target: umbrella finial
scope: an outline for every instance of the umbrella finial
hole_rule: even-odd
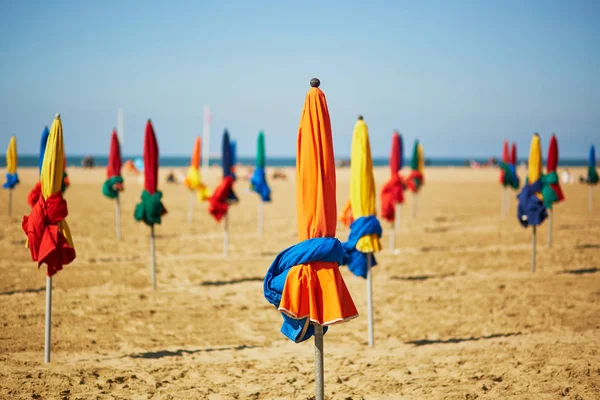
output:
[[[319,88],[320,84],[320,80],[317,78],[312,78],[310,82],[310,86],[313,87]]]
[[[60,119],[60,114],[58,113],[54,115],[56,116],[55,117],[56,119]]]
[[[358,118],[358,120],[363,120],[364,119],[362,115],[359,115]]]
[[[534,136],[538,136],[539,138],[539,133],[535,132],[534,135]]]

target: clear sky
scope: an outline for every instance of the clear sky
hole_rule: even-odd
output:
[[[213,115],[211,152],[219,152],[221,133],[226,126],[237,143],[240,156],[254,155],[257,131],[264,128],[268,156],[293,156],[300,114],[311,77],[319,77],[330,108],[336,156],[348,157],[352,130],[358,114],[363,114],[370,129],[372,153],[377,157],[388,155],[393,128],[402,132],[408,148],[418,136],[428,157],[500,156],[503,138],[517,140],[520,155],[525,157],[532,132],[539,131],[546,149],[550,133],[557,132],[562,157],[586,158],[590,143],[600,144],[600,0],[406,1],[186,1],[3,1],[0,16],[0,152],[13,134],[17,136],[21,154],[36,154],[43,125],[49,125],[57,111],[62,114],[67,154],[106,154],[111,130],[117,123],[117,108],[124,108],[125,133],[124,154],[141,154],[145,119],[153,119],[162,155],[189,155],[195,135],[201,134],[203,105],[211,105]]]

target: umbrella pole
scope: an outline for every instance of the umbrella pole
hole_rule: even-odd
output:
[[[11,217],[12,215],[12,194],[13,188],[9,189],[8,200],[8,216]]]
[[[194,204],[194,195],[193,191],[190,191],[190,197],[188,213],[188,223],[190,226],[193,222]]]
[[[312,324],[314,328],[315,346],[315,400],[324,400],[324,369],[323,365],[324,361],[323,350],[323,326],[317,323]]]
[[[117,240],[120,241],[121,239],[121,223],[120,218],[121,214],[120,205],[120,199],[118,195],[115,200],[116,200],[115,205],[115,216],[116,234]]]
[[[589,212],[591,213],[593,209],[593,194],[592,185],[589,185]]]
[[[390,225],[390,241],[389,243],[390,251],[393,252],[395,247],[395,233],[394,224],[393,221]]]
[[[548,236],[548,247],[550,248],[552,247],[552,243],[553,219],[553,210],[547,210],[549,211],[549,215]]]
[[[372,254],[367,252],[367,292],[368,324],[368,336],[369,346],[372,347],[374,346],[373,318],[372,283],[372,274],[371,270],[372,260]]]
[[[154,225],[152,225],[151,228],[150,242],[151,262],[152,287],[154,291],[155,289],[156,291],[156,273],[155,252],[155,238]]]
[[[52,301],[52,277],[46,276],[46,300],[45,323],[44,351],[44,363],[50,363],[51,341],[51,323]]]
[[[258,233],[259,237],[262,237],[263,235],[263,210],[264,202],[261,200],[259,200],[258,209],[258,219],[257,223],[258,227]]]
[[[505,188],[502,189],[501,204],[501,217],[504,218],[506,214],[505,208],[506,206],[506,192]]]
[[[223,252],[224,257],[227,257],[228,255],[229,232],[229,215],[228,210],[225,215],[224,228]]]
[[[401,204],[397,203],[399,204],[396,204],[396,208],[395,213],[396,217],[395,222],[395,231],[398,232],[399,232],[400,228],[400,220]]]
[[[532,243],[532,273],[535,273],[536,267],[536,228],[537,228],[534,224],[533,228]]]

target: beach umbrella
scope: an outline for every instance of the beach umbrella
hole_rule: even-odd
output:
[[[16,138],[13,136],[11,136],[7,150],[6,155],[6,163],[7,167],[6,180],[2,187],[9,190],[8,209],[8,216],[12,216],[12,192],[13,190],[19,182],[17,171],[17,166],[18,162],[17,151]]]
[[[517,146],[515,142],[513,142],[511,148],[510,164],[516,167],[517,165]],[[518,176],[517,179],[518,181]]]
[[[548,214],[543,199],[542,191],[543,191],[542,167],[541,144],[539,134],[535,133],[531,142],[528,163],[528,175],[524,186],[518,196],[518,211],[517,215],[519,221],[523,227],[532,226],[533,230],[532,239],[532,272],[535,272],[536,262],[536,228],[547,218]]]
[[[107,198],[115,200],[115,223],[117,240],[121,240],[120,205],[120,198],[119,193],[124,190],[123,181],[121,174],[122,163],[119,140],[116,129],[113,128],[108,159],[107,174],[107,180],[103,183],[102,192]]]
[[[350,199],[348,199],[338,217],[338,221],[340,221],[344,227],[350,227],[354,219],[353,218],[351,204]]]
[[[265,169],[265,151],[264,134],[261,130],[258,135],[257,142],[256,166],[250,180],[252,190],[260,196],[260,200],[258,204],[258,233],[261,237],[263,233],[263,203],[272,201],[270,195],[271,191],[266,180]]]
[[[502,195],[502,216],[504,217],[507,213],[510,206],[510,198],[508,190],[511,188],[515,189],[515,190],[519,188],[519,180],[516,171],[516,144],[513,143],[511,152],[509,152],[509,146],[508,141],[504,141],[502,160],[499,165],[501,170],[500,179],[503,188]]]
[[[399,230],[400,214],[400,207],[404,200],[402,179],[400,175],[400,171],[402,166],[402,140],[397,130],[392,136],[392,144],[389,163],[390,171],[390,178],[382,188],[381,193],[381,215],[386,221],[390,222],[391,227],[390,232],[390,250],[393,251],[395,244],[395,232]]]
[[[500,166],[501,170],[500,171],[500,182],[503,186],[501,202],[501,215],[503,218],[506,214],[507,208],[506,202],[507,192],[506,177],[507,173],[506,169],[510,162],[509,148],[509,144],[506,139],[503,144],[502,159]]]
[[[38,159],[39,174],[41,174],[41,171],[44,158],[44,155],[48,138],[50,132],[47,126],[43,130],[41,137],[39,158]],[[38,180],[28,195],[27,201],[31,208],[37,203],[41,193],[41,185],[39,179]]]
[[[338,267],[342,260],[344,251],[341,243],[335,238],[336,228],[336,184],[335,165],[330,118],[324,93],[319,88],[320,81],[314,77],[306,97],[298,131],[296,170],[296,197],[298,236],[299,243],[281,252],[272,263],[264,279],[264,297],[282,313],[283,319],[282,333],[296,343],[304,341],[315,335],[315,372],[316,400],[324,400],[323,345],[323,336],[329,325],[344,322],[357,317],[358,313]]]
[[[367,287],[368,335],[369,346],[374,346],[372,298],[372,267],[377,265],[374,254],[381,250],[380,238],[382,234],[382,228],[376,217],[375,200],[376,194],[371,153],[367,126],[360,115],[354,129],[351,148],[351,164],[350,201],[354,220],[350,226],[350,233],[347,241],[343,245],[345,253],[342,265],[347,265],[351,272],[355,275],[366,279]]]
[[[408,177],[404,181],[406,186],[413,194],[413,218],[415,218],[417,214],[417,209],[418,195],[424,183],[424,163],[425,165],[423,148],[417,139],[414,145],[412,158],[411,161],[411,171]]]
[[[68,214],[67,205],[62,193],[64,166],[64,155],[63,132],[60,116],[57,114],[52,124],[48,138],[40,176],[41,195],[33,206],[29,216],[24,216],[22,226],[27,238],[27,245],[30,251],[32,260],[38,262],[38,268],[43,264],[47,265],[46,276],[46,305],[44,359],[46,363],[50,363],[51,334],[52,277],[60,270],[75,259],[76,255],[69,227],[65,219]]]
[[[193,219],[194,191],[197,195],[198,201],[206,201],[210,196],[210,191],[204,183],[202,182],[200,174],[201,150],[201,137],[196,137],[189,167],[184,182],[185,186],[190,190],[190,198],[188,216],[188,223],[192,225]]]
[[[229,216],[228,209],[230,204],[236,203],[238,199],[233,190],[234,176],[232,169],[232,150],[228,131],[225,128],[222,141],[222,158],[223,178],[209,199],[209,213],[219,222],[224,216],[224,241],[223,250],[224,256],[228,256],[229,230]]]
[[[587,177],[586,182],[589,186],[589,212],[592,212],[593,206],[593,193],[592,189],[593,185],[597,185],[599,181],[599,177],[596,168],[596,162],[595,149],[594,145],[591,145],[589,153],[588,166]]]
[[[159,150],[151,120],[148,119],[145,130],[143,155],[144,167],[144,189],[141,195],[141,202],[137,204],[134,213],[134,217],[137,221],[141,221],[150,227],[150,247],[152,284],[153,290],[156,290],[156,272],[155,249],[155,232],[154,225],[161,223],[162,216],[168,213],[162,202],[162,192],[158,190]]]
[[[549,212],[548,225],[549,223],[548,234],[548,247],[551,247],[552,243],[553,223],[553,217],[554,213],[553,208],[553,203],[564,201],[564,195],[560,186],[559,178],[557,172],[556,173],[559,158],[558,153],[558,144],[555,134],[553,134],[550,141],[546,163],[546,175],[543,176],[544,182],[544,186],[543,197],[545,205]]]
[[[230,145],[230,160],[231,166],[230,170],[235,181],[236,180],[235,169],[236,171],[237,159],[237,150],[236,152],[237,145],[235,141],[231,140]]]

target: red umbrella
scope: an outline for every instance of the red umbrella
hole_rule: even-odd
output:
[[[547,168],[547,174],[549,174],[556,171],[558,164],[558,146],[556,136],[552,135],[549,146],[547,161],[546,170]],[[554,184],[550,184],[551,188],[553,189],[557,196],[559,202],[564,200],[564,195],[561,188],[559,183]]]
[[[510,164],[511,164],[514,166],[518,165],[517,164],[517,147],[515,142],[512,143],[512,144],[510,160]]]
[[[112,133],[111,138],[110,150],[108,159],[107,176],[108,178],[121,175],[122,160],[121,158],[120,147],[116,130],[113,129]]]
[[[158,159],[159,155],[157,142],[152,124],[150,120],[148,120],[145,131],[144,150],[144,175],[145,179],[144,184],[145,190],[150,194],[156,193],[158,180]]]
[[[503,144],[502,161],[505,164],[510,164],[509,147],[508,141],[506,139]],[[505,173],[503,169],[501,169],[500,179],[500,183],[503,184],[504,183]]]
[[[392,224],[396,219],[396,204],[402,204],[404,201],[402,180],[399,174],[402,160],[401,159],[401,138],[397,131],[393,133],[389,165],[391,174],[390,178],[382,188],[381,193],[381,216]],[[393,249],[393,240],[391,236],[391,243],[390,245]],[[391,231],[394,232],[393,226]]]
[[[120,206],[119,193],[124,190],[123,183],[123,179],[121,176],[121,170],[122,164],[119,141],[116,130],[113,129],[111,137],[110,149],[108,158],[107,175],[107,179],[104,183],[102,189],[104,195],[110,199],[114,199],[116,211],[115,214],[115,223],[117,240],[121,240],[120,219]]]

